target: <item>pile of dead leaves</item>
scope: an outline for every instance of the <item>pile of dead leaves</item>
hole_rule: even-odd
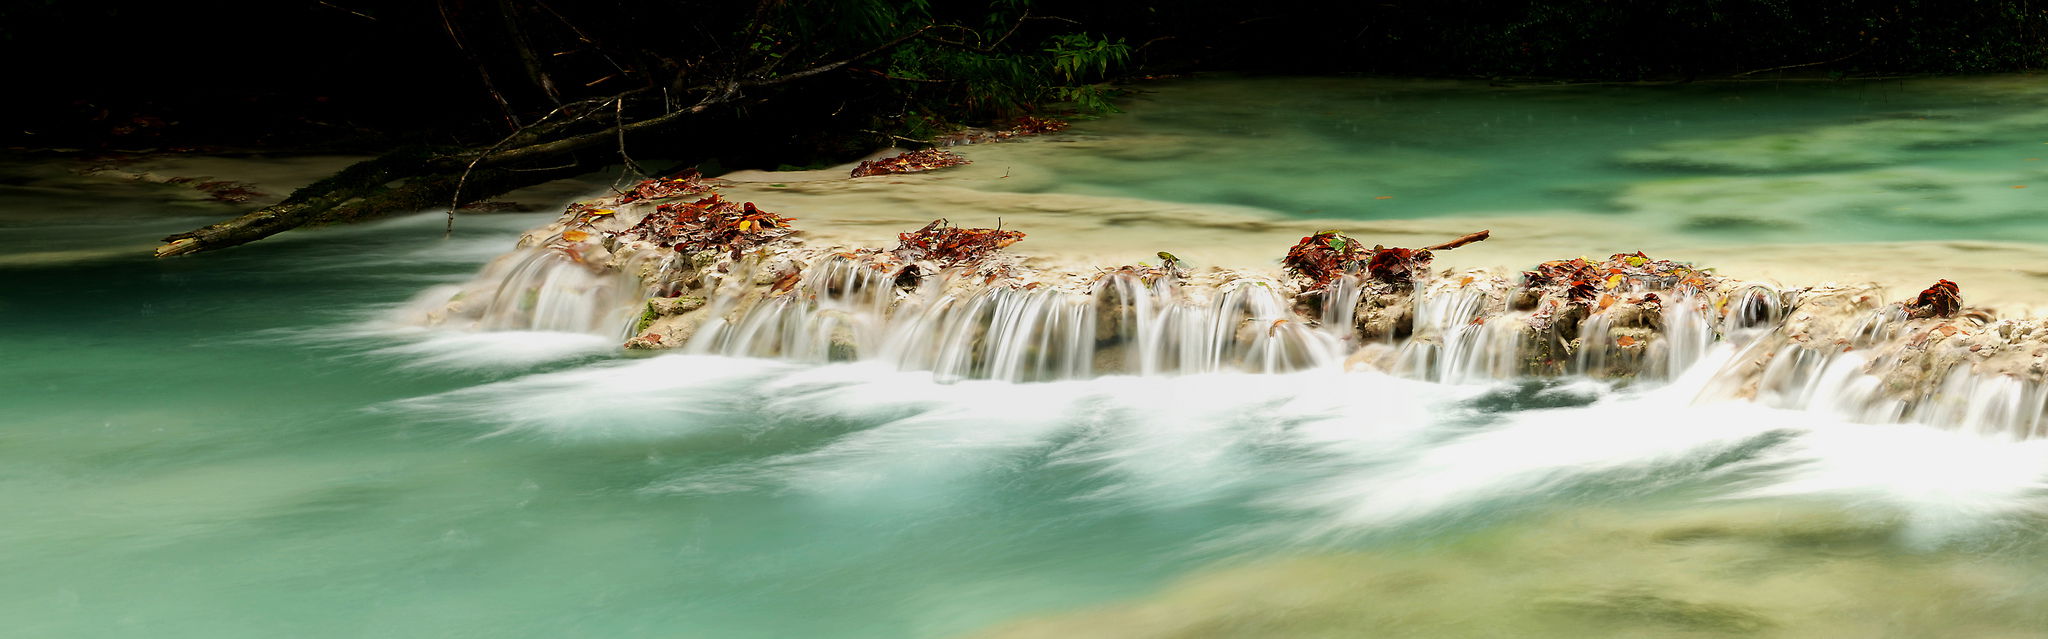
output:
[[[970,264],[981,260],[1010,245],[1022,240],[1025,233],[998,229],[953,227],[947,220],[941,219],[932,222],[918,231],[899,234],[899,245],[894,251],[895,255],[906,261],[930,260],[946,267]]]
[[[1412,284],[1416,277],[1427,272],[1428,266],[1433,258],[1431,251],[1375,246],[1367,262],[1367,273],[1373,279],[1394,284]]]
[[[1017,119],[1015,126],[1007,132],[1012,136],[1035,135],[1051,133],[1062,131],[1070,127],[1069,123],[1061,120],[1028,116],[1024,116]]]
[[[850,174],[854,178],[878,175],[912,173],[968,164],[968,160],[956,154],[938,149],[922,149],[879,160],[861,162]]]
[[[1919,293],[1916,299],[1905,306],[1912,318],[1943,318],[1952,317],[1960,310],[1962,303],[1958,283],[1943,279]]]
[[[1603,298],[1629,291],[1669,291],[1685,293],[1695,293],[1713,289],[1717,279],[1714,275],[1689,263],[1651,258],[1641,252],[1615,254],[1605,261],[1592,262],[1583,257],[1570,260],[1555,260],[1542,263],[1532,270],[1522,272],[1524,286],[1531,289],[1554,289],[1573,304],[1608,304]]]
[[[1361,260],[1369,257],[1359,242],[1335,230],[1326,230],[1305,237],[1292,247],[1282,261],[1283,268],[1294,276],[1307,280],[1306,290],[1320,290],[1345,274],[1355,272],[1359,269]]]
[[[619,196],[619,205],[641,200],[650,200],[695,195],[713,191],[713,187],[703,183],[701,173],[693,169],[688,169],[676,176],[642,181],[633,188]]]
[[[1009,140],[1021,137],[1053,133],[1065,130],[1069,127],[1069,123],[1058,119],[1024,116],[1017,119],[1010,129],[995,130],[978,128],[965,129],[933,139],[933,143],[942,146],[956,146]]]
[[[736,259],[742,251],[762,246],[793,233],[790,223],[793,219],[758,209],[752,202],[735,204],[716,193],[694,202],[662,204],[630,231],[645,239],[684,253],[708,251],[730,252]]]
[[[1453,249],[1490,238],[1490,231],[1479,231],[1445,242],[1419,249],[1379,246],[1366,249],[1357,241],[1335,230],[1325,230],[1301,239],[1282,260],[1284,268],[1292,275],[1307,280],[1303,291],[1319,291],[1344,275],[1363,272],[1370,280],[1390,284],[1397,288],[1413,286],[1416,280],[1427,273],[1435,251]]]

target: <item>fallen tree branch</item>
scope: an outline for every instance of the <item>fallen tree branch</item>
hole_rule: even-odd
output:
[[[491,169],[469,177],[427,169],[435,156],[431,151],[406,150],[358,163],[332,177],[295,191],[284,202],[196,230],[167,237],[155,252],[157,257],[172,257],[244,244],[301,226],[358,221],[429,209],[452,198],[460,187],[480,199],[526,186],[577,175],[594,168],[579,162],[537,171]],[[404,179],[404,184],[388,189],[386,184]]]
[[[1830,64],[1843,61],[1854,57],[1868,51],[1870,47],[1866,46],[1862,49],[1841,57],[1829,60],[1781,66],[1755,70],[1734,74],[1730,78],[1740,78],[1755,74],[1815,66]]]
[[[743,97],[741,88],[772,86],[825,74],[906,43],[933,28],[927,24],[853,56],[786,74],[747,80],[730,80],[716,86],[691,88],[705,95],[693,106],[638,121],[626,122],[622,103],[628,96],[650,89],[646,86],[599,100],[613,102],[614,126],[569,136],[569,127],[583,117],[545,127],[538,126],[562,109],[591,100],[565,105],[531,125],[522,126],[512,119],[514,133],[481,151],[463,150],[400,151],[355,165],[332,177],[296,191],[282,203],[196,230],[167,237],[155,253],[159,257],[177,256],[239,245],[307,224],[363,218],[436,206],[430,199],[450,202],[448,232],[452,233],[453,215],[465,193],[471,193],[472,174],[481,169],[504,169],[492,189],[474,189],[477,198],[484,198],[524,186],[574,174],[591,161],[576,161],[551,170],[521,170],[540,161],[553,159],[606,142],[618,143],[622,158],[627,136],[660,128]],[[393,190],[383,185],[405,179],[405,185]],[[504,148],[524,140],[532,143]],[[628,157],[629,170],[637,170]]]
[[[477,155],[465,166],[451,197],[444,237],[452,236],[456,211],[459,207],[464,186],[481,161],[521,136],[531,135],[545,123],[569,108],[597,102],[599,100],[591,99],[560,105],[530,124],[520,127]],[[564,127],[571,125],[587,116],[587,112],[557,126]],[[613,101],[621,101],[626,97],[641,90],[634,90],[611,97]]]
[[[1484,230],[1465,235],[1450,241],[1425,247],[1421,250],[1433,251],[1449,250],[1488,239],[1490,235],[1490,230]]]

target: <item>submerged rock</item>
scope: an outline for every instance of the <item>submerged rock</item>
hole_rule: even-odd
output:
[[[1373,550],[1236,561],[1182,578],[1153,594],[1099,608],[1019,619],[968,636],[984,639],[1255,637],[1262,639],[1401,636],[1434,637],[1602,637],[2035,636],[2048,620],[2048,592],[2039,581],[2036,562],[1988,562],[1962,551],[1911,552],[1893,543],[1898,525],[1839,512],[1777,504],[1713,509],[1679,516],[1582,510],[1467,535],[1433,535],[1430,540],[1383,545]]]

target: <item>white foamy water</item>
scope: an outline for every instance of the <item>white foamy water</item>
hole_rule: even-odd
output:
[[[995,381],[938,382],[932,374],[872,364],[807,365],[751,359],[672,354],[520,378],[394,404],[389,409],[499,424],[491,433],[582,440],[759,436],[767,429],[835,424],[798,448],[698,467],[641,488],[653,494],[802,493],[830,500],[903,499],[957,504],[979,498],[993,470],[1086,478],[1064,498],[1152,510],[1217,500],[1265,510],[1283,525],[1226,534],[1252,540],[1326,541],[1566,504],[1637,500],[1681,493],[1712,500],[1808,498],[1855,506],[1904,520],[1913,543],[1937,544],[2044,510],[2038,494],[2048,473],[2048,442],[2011,443],[1927,426],[1854,424],[1829,415],[1740,402],[1688,403],[1710,360],[1670,387],[1617,391],[1602,383],[1445,385],[1374,374],[1317,369],[1289,374],[1230,373],[1017,384]]]

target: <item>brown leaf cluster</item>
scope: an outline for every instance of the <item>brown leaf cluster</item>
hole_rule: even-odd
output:
[[[963,130],[934,139],[933,143],[943,146],[966,145],[1009,140],[1022,137],[1059,132],[1068,128],[1070,123],[1058,119],[1024,116],[1017,119],[1012,129],[994,130],[976,128]]]
[[[694,169],[688,169],[672,177],[648,180],[640,182],[632,189],[619,196],[618,204],[624,204],[640,200],[649,200],[701,194],[712,191],[713,187],[703,183],[701,173]]]
[[[878,160],[861,162],[851,173],[852,177],[921,172],[943,168],[968,164],[967,159],[951,152],[938,149],[921,149]]]
[[[1427,250],[1414,250],[1402,248],[1375,246],[1367,263],[1367,272],[1373,279],[1396,284],[1412,284],[1415,277],[1426,272],[1434,254]]]
[[[1366,257],[1366,252],[1357,241],[1333,229],[1304,237],[1292,247],[1282,261],[1283,266],[1290,274],[1308,281],[1306,290],[1320,290],[1342,275],[1358,270],[1361,258]]]
[[[793,230],[789,224],[792,219],[761,210],[750,202],[736,204],[715,193],[696,202],[662,204],[630,231],[646,239],[685,253],[708,251],[731,252],[736,256],[742,251],[758,247],[789,235]]]
[[[1062,131],[1070,127],[1069,123],[1058,119],[1042,118],[1031,116],[1023,116],[1018,118],[1014,127],[1009,132],[1011,136],[1036,135]]]
[[[1909,312],[1914,318],[1952,317],[1961,309],[1962,302],[1958,283],[1943,279],[1924,290],[1910,303],[1906,305]]]
[[[943,266],[957,266],[977,262],[1003,248],[1022,240],[1024,233],[997,229],[953,227],[944,218],[932,222],[918,231],[899,234],[899,245],[893,252],[905,261],[931,260]]]
[[[1592,262],[1584,258],[1550,261],[1539,264],[1532,270],[1523,272],[1524,285],[1530,289],[1555,288],[1574,304],[1590,304],[1600,299],[1606,292],[1630,290],[1703,291],[1712,288],[1716,279],[1711,273],[1695,268],[1692,264],[1651,258],[1641,252],[1615,254],[1603,262]]]

